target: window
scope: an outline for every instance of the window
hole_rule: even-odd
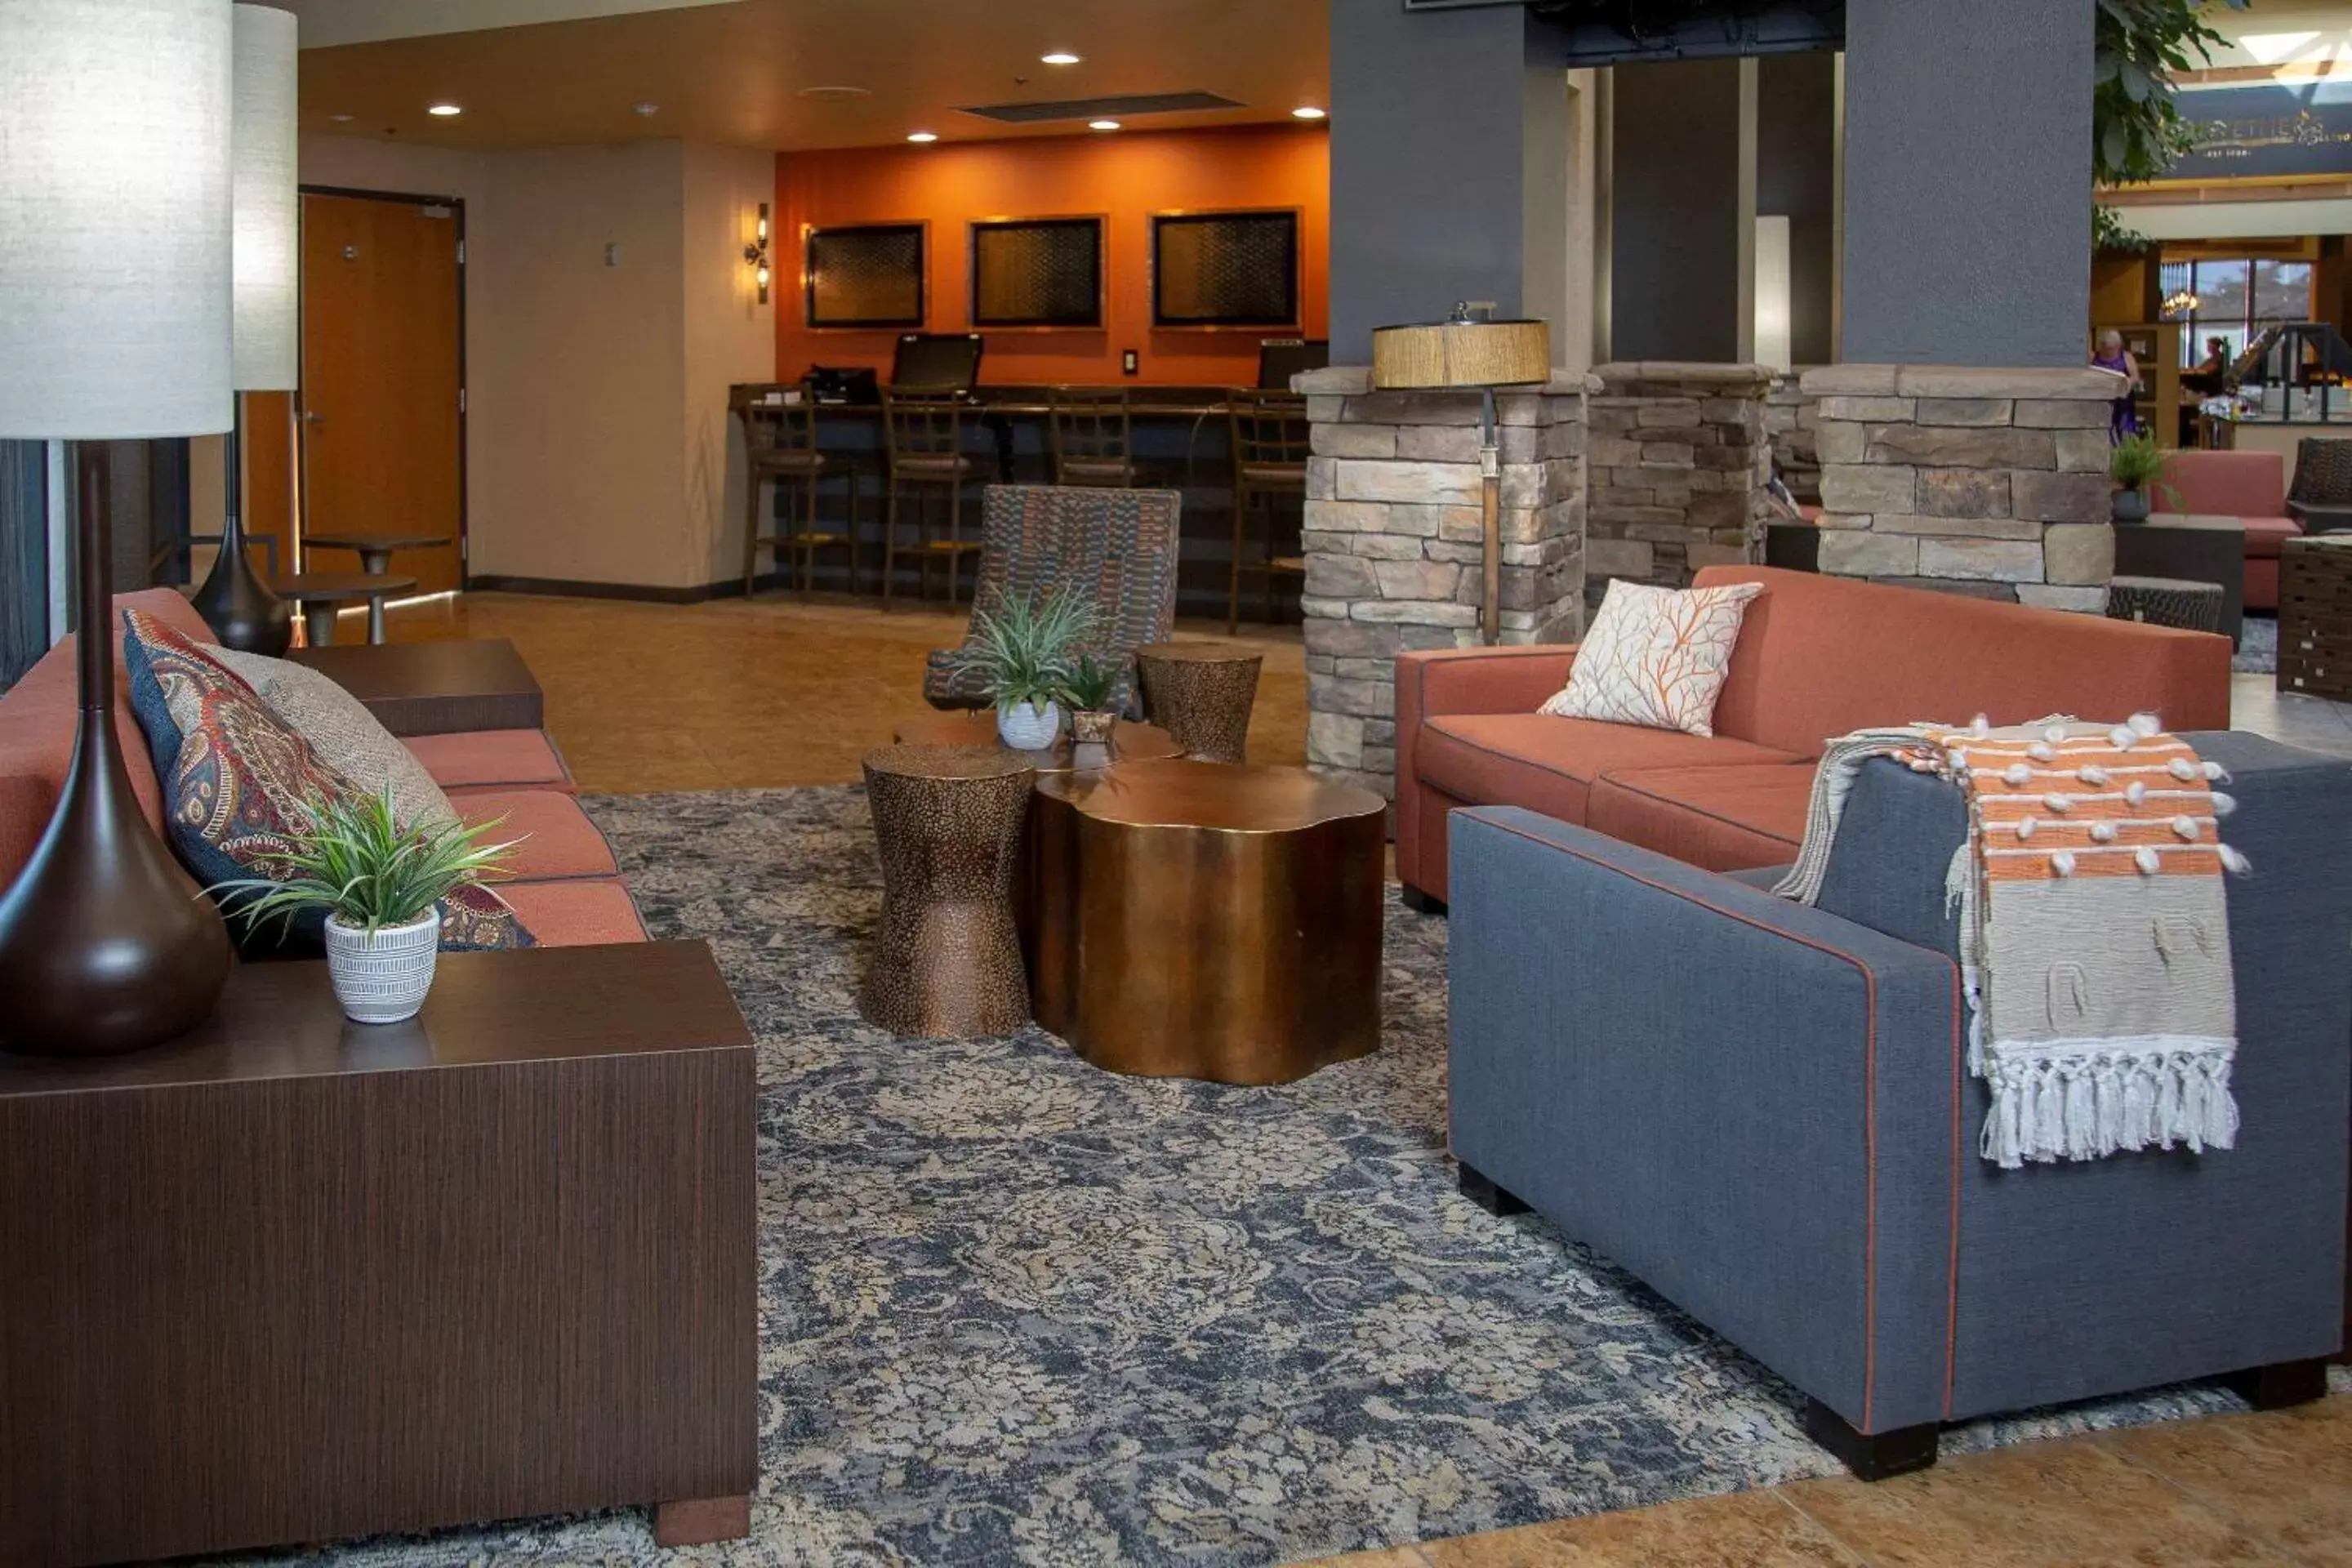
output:
[[[2208,340],[2222,339],[2224,360],[2235,361],[2252,339],[2272,323],[2309,320],[2313,268],[2308,262],[2231,258],[2164,262],[2159,270],[2165,302],[2164,319],[2179,323],[2181,367],[2192,371],[2205,361]]]

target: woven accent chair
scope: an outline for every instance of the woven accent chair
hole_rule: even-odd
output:
[[[2301,522],[2307,532],[2315,534],[2352,529],[2352,439],[2307,437],[2298,441],[2294,477],[2285,505],[2287,513]]]
[[[1115,659],[1119,667],[1113,708],[1123,712],[1133,707],[1133,648],[1167,640],[1173,630],[1181,498],[1175,490],[992,485],[985,489],[975,611],[985,609],[1008,595],[1025,597],[1068,585],[1092,600],[1100,613],[1100,638],[1088,651]],[[931,653],[925,678],[925,700],[940,709],[979,709],[991,702],[970,635],[962,647]]]

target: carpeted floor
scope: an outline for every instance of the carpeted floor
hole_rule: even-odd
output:
[[[1383,1049],[1282,1089],[1253,1089],[1103,1075],[1042,1034],[966,1042],[895,1040],[856,1018],[853,988],[880,889],[861,790],[823,788],[593,798],[655,934],[709,938],[759,1039],[761,1089],[761,1476],[751,1540],[673,1559],[743,1564],[1257,1564],[1749,1487],[1835,1468],[1799,1431],[1791,1390],[1532,1215],[1497,1221],[1457,1196],[1444,1144],[1444,923],[1390,907]],[[632,1563],[658,1558],[641,1510],[347,1547],[315,1558],[350,1563]],[[2238,1405],[2219,1389],[2193,1388],[1955,1429],[1947,1452]]]

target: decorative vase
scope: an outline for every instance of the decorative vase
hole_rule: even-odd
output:
[[[2149,517],[2150,509],[2147,491],[2137,487],[2126,487],[2116,490],[2113,495],[2112,516],[2116,523],[2143,523]]]
[[[1052,748],[1059,732],[1061,714],[1057,702],[1048,701],[1042,706],[1027,701],[997,708],[997,727],[1001,742],[1009,748],[1019,751],[1041,751]]]
[[[331,986],[350,1019],[363,1024],[396,1023],[413,1017],[421,1008],[434,980],[441,917],[437,907],[402,925],[379,927],[372,936],[363,926],[345,924],[340,917],[329,915],[323,930]]]
[[[1074,710],[1070,717],[1074,744],[1108,745],[1112,741],[1118,716],[1116,712],[1106,710]]]

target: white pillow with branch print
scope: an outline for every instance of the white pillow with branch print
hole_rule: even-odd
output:
[[[1712,716],[1728,670],[1747,605],[1763,590],[1754,584],[1679,590],[1619,581],[1610,583],[1603,603],[1573,662],[1569,685],[1541,706],[1543,714],[1603,721],[1713,737]]]

